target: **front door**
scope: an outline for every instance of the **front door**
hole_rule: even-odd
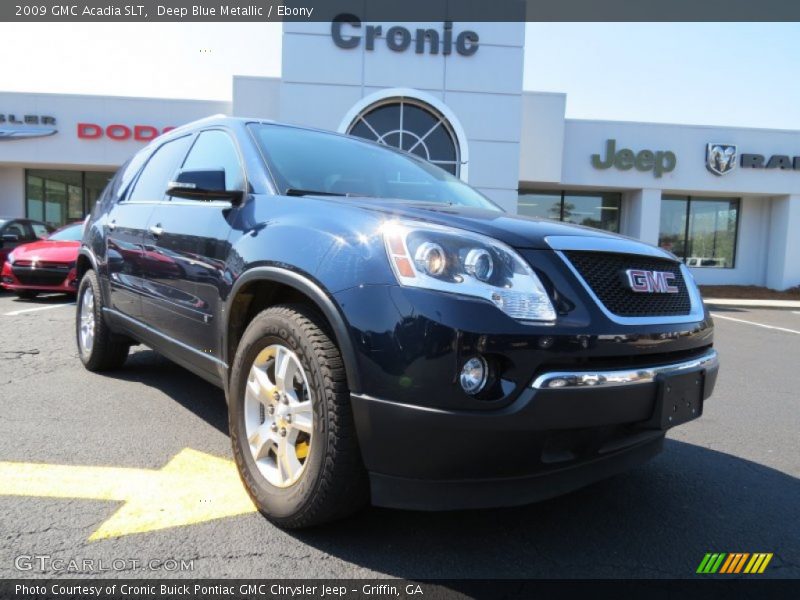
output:
[[[187,136],[163,144],[151,155],[129,193],[110,210],[107,222],[107,242],[106,255],[109,275],[110,301],[112,308],[134,319],[141,320],[143,316],[142,298],[148,294],[144,255],[145,232],[152,213],[163,198],[167,182],[183,159],[192,138]]]
[[[206,355],[219,357],[220,344],[218,322],[225,271],[225,262],[228,256],[232,214],[236,210],[228,201],[206,201],[168,198],[161,202],[151,216],[145,236],[144,245],[148,284],[151,294],[145,296],[144,313],[145,321],[157,330]],[[232,137],[224,130],[212,129],[201,132],[196,138],[181,168],[185,170],[225,169],[227,190],[245,190],[245,178],[239,151]]]

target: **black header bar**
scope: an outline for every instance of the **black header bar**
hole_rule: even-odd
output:
[[[474,22],[523,21],[546,22],[673,22],[800,21],[800,3],[789,0],[604,0],[289,0],[275,1],[253,0],[87,0],[76,2],[68,0],[3,0],[0,4],[0,21],[11,22],[111,22],[276,22],[285,21],[308,22],[328,22],[340,14],[354,14],[363,21],[396,22],[445,21]]]
[[[751,598],[766,600],[798,597],[800,581],[737,577],[728,579],[698,575],[695,579],[669,580],[411,580],[393,578],[379,579],[259,579],[241,580],[207,579],[84,579],[79,578],[7,580],[0,581],[0,596],[5,600],[55,600],[78,599],[116,600],[418,600],[515,600],[577,598],[590,598],[594,600],[618,600],[623,599],[672,600]]]

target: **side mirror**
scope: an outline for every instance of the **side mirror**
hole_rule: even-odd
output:
[[[242,199],[244,193],[240,190],[225,190],[225,169],[195,169],[179,171],[174,181],[168,182],[167,195],[180,198],[203,201],[228,200],[237,205]]]
[[[4,244],[7,243],[15,243],[19,241],[19,235],[17,234],[11,233],[7,233],[2,235],[2,241]]]

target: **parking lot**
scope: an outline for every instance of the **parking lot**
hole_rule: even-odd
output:
[[[706,552],[771,552],[775,555],[762,577],[800,577],[800,313],[791,311],[716,309],[717,345],[722,365],[716,392],[701,419],[669,432],[664,453],[645,466],[561,498],[521,508],[445,514],[369,509],[344,522],[304,532],[283,532],[249,509],[235,480],[231,484],[226,409],[222,392],[143,347],[136,347],[124,369],[111,375],[90,374],[81,367],[73,341],[74,304],[61,295],[25,302],[0,293],[0,469],[15,476],[13,484],[0,480],[0,575],[5,577],[60,575],[53,562],[19,560],[20,555],[83,561],[104,559],[94,564],[92,574],[142,576],[500,578],[691,577]],[[159,472],[173,477],[172,492],[196,489],[198,494],[226,494],[232,515],[215,514],[208,507],[188,516],[159,496]],[[144,501],[134,506],[136,493],[149,493],[165,503],[153,516]],[[192,569],[173,571],[169,560],[186,561]],[[121,568],[97,572],[97,565],[114,562]],[[222,480],[209,481],[208,473],[217,473]]]

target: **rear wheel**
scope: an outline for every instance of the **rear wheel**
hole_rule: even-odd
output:
[[[38,296],[38,292],[33,290],[17,290],[16,295],[21,299],[33,299]]]
[[[245,486],[261,512],[278,525],[288,528],[307,527],[343,517],[359,509],[367,499],[366,475],[361,462],[350,406],[349,392],[340,353],[330,338],[319,325],[315,315],[302,306],[276,306],[263,311],[249,325],[240,342],[231,374],[229,423],[235,459]]]
[[[126,340],[115,335],[107,326],[102,315],[102,297],[100,291],[99,281],[95,272],[90,269],[81,280],[77,296],[76,336],[80,359],[89,371],[102,371],[116,369],[123,365],[129,352],[129,344]]]

